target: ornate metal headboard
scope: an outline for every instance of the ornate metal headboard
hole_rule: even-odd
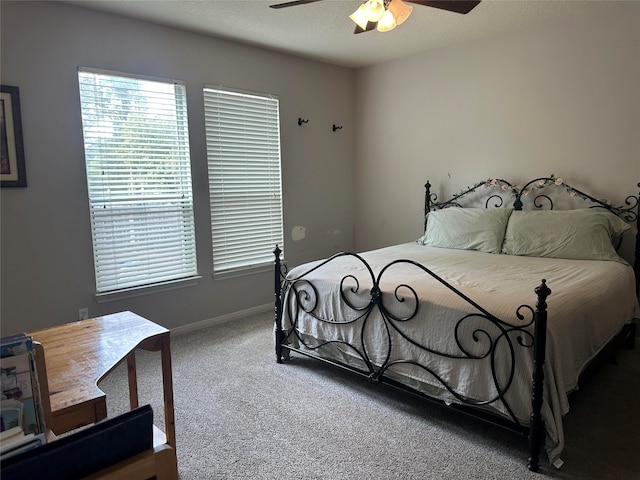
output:
[[[427,216],[428,212],[440,209],[454,207],[514,208],[516,210],[556,209],[565,210],[580,208],[603,208],[610,211],[628,223],[635,225],[634,268],[637,295],[640,299],[640,194],[626,197],[624,206],[617,206],[610,204],[607,200],[598,199],[575,188],[564,182],[562,178],[552,175],[534,179],[525,183],[522,187],[518,187],[509,182],[502,179],[489,179],[478,183],[454,195],[446,201],[439,202],[436,194],[431,192],[431,185],[428,181],[425,185],[425,219],[424,228],[426,229]],[[640,182],[636,185],[640,190]]]

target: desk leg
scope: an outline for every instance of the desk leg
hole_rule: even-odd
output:
[[[137,373],[135,353],[135,349],[134,351],[127,355],[127,367],[129,388],[130,404],[130,409],[132,410],[139,407],[139,403],[138,396]]]
[[[173,389],[171,360],[170,341],[170,337],[168,333],[162,336],[161,347],[162,377],[163,376],[164,403],[165,425],[166,439],[167,443],[175,449],[176,447],[176,434],[175,429],[174,406]]]
[[[33,344],[35,351],[35,359],[42,406],[45,425],[47,429],[51,429],[53,424],[52,419],[52,414],[50,402],[50,395],[44,348],[40,342],[34,341]]]

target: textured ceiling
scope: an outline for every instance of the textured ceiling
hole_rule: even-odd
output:
[[[348,17],[360,4],[359,0],[328,0],[282,9],[272,9],[268,6],[281,0],[69,0],[67,2],[85,7],[127,16],[301,56],[347,67],[360,67],[393,59],[449,44],[520,28],[553,19],[559,20],[606,7],[607,1],[553,0],[484,0],[468,14],[463,15],[414,4],[413,13],[406,22],[390,32],[382,33],[374,31],[353,35],[354,25]]]

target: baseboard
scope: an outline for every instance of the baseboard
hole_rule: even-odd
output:
[[[171,329],[171,336],[182,335],[197,330],[232,321],[245,317],[274,310],[274,304],[265,304],[225,315],[196,322]]]

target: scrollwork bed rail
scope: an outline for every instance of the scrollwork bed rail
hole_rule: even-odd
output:
[[[551,293],[544,278],[535,290],[537,301],[535,309],[528,305],[521,305],[514,314],[522,323],[515,325],[493,315],[426,267],[410,260],[396,260],[384,267],[376,276],[366,261],[357,254],[339,253],[299,276],[280,281],[281,274],[276,273],[276,358],[278,363],[282,363],[284,349],[325,360],[321,357],[311,354],[308,350],[317,350],[333,343],[338,343],[352,350],[367,368],[362,370],[340,362],[330,362],[366,376],[373,382],[380,383],[386,382],[398,387],[394,380],[387,381],[385,374],[392,368],[401,364],[410,364],[425,370],[462,404],[475,407],[501,402],[508,413],[512,423],[510,428],[520,433],[529,433],[531,449],[529,469],[538,470],[539,456],[544,437],[544,427],[541,414],[543,391],[547,309],[546,299]],[[390,302],[406,303],[408,294],[413,297],[412,308],[409,314],[401,316],[395,314],[380,286],[381,280],[388,269],[401,263],[410,264],[423,271],[471,305],[477,312],[464,315],[455,325],[455,338],[458,349],[457,353],[441,351],[420,343],[406,335],[398,325],[415,317],[419,305],[417,292],[408,284],[400,284],[395,289]],[[467,398],[460,394],[435,371],[410,359],[391,359],[392,340],[389,334],[391,329],[417,348],[439,356],[473,361],[489,359],[494,389],[491,397],[481,400]],[[339,258],[347,256],[359,260],[371,276],[370,301],[363,305],[355,305],[348,297],[348,293],[357,293],[361,287],[359,280],[351,275],[346,275],[340,280],[342,301],[357,314],[344,322],[320,317],[315,312],[318,305],[318,293],[312,283],[305,280],[306,275]],[[531,418],[529,427],[520,423],[504,396],[512,385],[516,370],[515,348],[534,348],[534,365]],[[342,340],[330,340],[312,345],[300,335],[297,328],[298,310],[302,310],[314,316],[317,321],[331,323],[359,323],[361,344],[355,345]],[[376,363],[371,359],[364,333],[367,323],[381,318],[388,335],[388,341],[383,362]],[[484,343],[481,351],[472,351],[465,345],[470,341],[462,337],[463,325],[467,320],[482,318],[489,324],[485,327],[473,327],[473,343]],[[506,377],[498,375],[496,352],[501,344],[510,354]],[[282,320],[283,304],[288,299],[289,328],[284,328]],[[280,257],[280,250],[275,248],[276,272],[285,272]],[[295,336],[296,343],[302,343],[307,350],[302,350],[291,345]],[[495,419],[502,427],[506,425]],[[301,282],[305,288],[300,288]]]

